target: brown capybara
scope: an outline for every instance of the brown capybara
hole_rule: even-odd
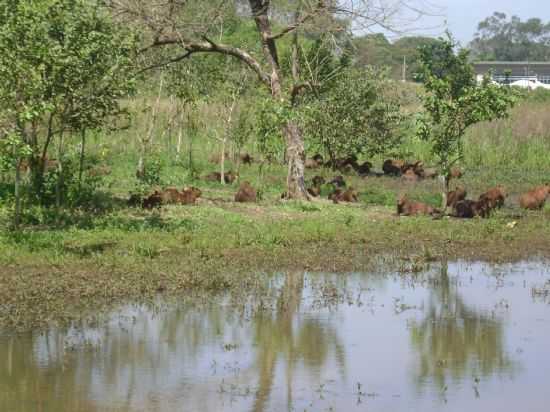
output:
[[[323,156],[319,154],[315,154],[312,158],[308,159],[306,159],[305,163],[305,167],[309,169],[312,169],[317,168],[323,165],[323,160],[324,162]]]
[[[499,208],[503,206],[505,199],[507,195],[505,189],[499,185],[490,189],[486,192],[480,195],[478,200],[483,202],[491,209]]]
[[[397,205],[397,211],[398,215],[410,216],[419,215],[434,215],[439,213],[436,209],[429,205],[424,203],[409,200],[407,196],[404,195],[399,198]]]
[[[257,198],[257,193],[256,191],[247,180],[241,183],[241,184],[238,191],[235,196],[235,201],[238,202],[256,202]]]
[[[397,176],[401,175],[403,166],[405,166],[405,162],[402,160],[400,160],[389,159],[384,161],[382,168],[384,174],[388,175]]]
[[[352,188],[348,188],[348,189],[344,191],[341,189],[337,188],[328,197],[328,199],[333,201],[334,203],[345,202],[357,202],[358,200],[358,193]]]
[[[454,216],[460,218],[488,217],[490,215],[491,209],[486,201],[477,201],[466,199],[456,202],[454,209],[455,209]]]
[[[448,176],[448,180],[455,179],[460,179],[463,175],[463,173],[461,169],[457,167],[452,167],[449,171]]]
[[[317,175],[312,178],[312,185],[315,186],[322,186],[324,183],[325,185],[325,178],[321,176]]]
[[[249,165],[253,163],[253,159],[250,154],[247,153],[243,153],[239,155],[240,161],[243,164]]]
[[[142,200],[142,207],[145,209],[151,209],[156,207],[157,208],[161,206],[162,204],[162,197],[160,192],[156,190],[152,193],[152,194]]]
[[[365,161],[365,162],[357,166],[357,167],[355,170],[359,176],[365,176],[369,174],[373,166],[371,162]]]
[[[550,195],[550,184],[537,187],[530,191],[521,195],[519,200],[521,208],[532,210],[536,210],[541,209],[544,205],[548,196]]]
[[[446,202],[447,207],[455,208],[456,204],[466,198],[467,193],[464,187],[462,186],[457,186],[454,190],[447,193],[447,204]]]
[[[186,187],[188,188],[184,188],[179,197],[179,203],[185,205],[195,204],[196,200],[202,195],[202,191],[199,189],[195,187]]]
[[[221,173],[219,172],[213,172],[203,177],[205,178],[202,178],[207,181],[218,182],[220,182],[221,178]],[[230,171],[225,173],[224,174],[224,180],[226,184],[231,184],[236,180],[237,176],[234,172]]]
[[[437,177],[438,176],[437,169],[433,168],[426,168],[422,170],[422,172],[421,177],[425,179],[432,179]]]
[[[419,180],[419,176],[417,175],[413,169],[408,169],[402,174],[401,179],[407,182],[412,183],[416,182]]]
[[[423,166],[423,162],[421,161],[417,161],[413,163],[406,162],[405,161],[401,167],[401,174],[405,174],[406,172],[410,170],[415,174],[420,177],[423,175],[423,170],[424,172]]]
[[[180,199],[180,193],[176,188],[172,187],[168,187],[161,192],[160,193],[162,204],[172,204],[179,203]]]
[[[314,186],[307,188],[307,191],[311,196],[316,197],[320,196],[321,190],[320,186]]]
[[[339,175],[337,176],[336,176],[328,183],[331,184],[338,188],[345,187],[346,185],[346,183],[343,177],[344,176]]]

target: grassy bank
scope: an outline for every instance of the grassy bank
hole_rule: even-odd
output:
[[[510,119],[477,126],[469,132],[463,166],[466,172],[460,183],[466,186],[471,199],[492,186],[503,183],[509,194],[505,207],[489,219],[459,220],[455,219],[403,218],[395,216],[395,201],[401,193],[438,207],[440,203],[440,185],[435,179],[409,184],[397,178],[345,176],[346,181],[359,192],[360,203],[334,205],[325,198],[307,203],[280,201],[280,195],[285,189],[286,168],[279,163],[239,165],[228,160],[226,170],[239,170],[240,181],[249,180],[261,193],[261,200],[254,204],[235,204],[232,200],[239,184],[227,185],[205,181],[200,177],[219,168],[207,159],[220,149],[205,132],[183,136],[181,157],[177,158],[174,150],[175,134],[164,133],[159,129],[152,152],[160,165],[159,187],[196,185],[204,192],[195,206],[168,206],[159,211],[147,211],[128,207],[125,202],[137,183],[134,173],[137,160],[139,131],[144,125],[112,135],[90,135],[89,151],[107,170],[99,190],[84,208],[55,212],[54,208],[41,208],[29,203],[25,204],[22,229],[15,231],[8,229],[14,204],[10,201],[10,185],[2,186],[5,201],[0,206],[0,266],[0,325],[25,329],[44,325],[50,320],[63,321],[77,318],[82,311],[125,300],[141,300],[155,297],[159,292],[174,296],[182,296],[199,291],[218,291],[251,292],[270,278],[258,274],[284,270],[301,270],[342,272],[367,269],[383,260],[390,268],[408,271],[420,269],[425,261],[435,259],[458,259],[500,261],[550,257],[550,206],[539,212],[526,212],[519,209],[518,198],[521,193],[550,179],[550,128],[544,115],[547,104],[528,102],[515,109]],[[422,159],[429,167],[433,162],[427,144],[408,137],[397,154],[409,160]],[[308,180],[317,173],[329,179],[337,173],[326,168],[306,172]],[[186,150],[192,136],[194,174],[190,173]],[[256,158],[260,157],[252,143],[245,148]],[[381,156],[371,160],[379,171],[383,160]],[[77,154],[77,141],[68,143]],[[200,123],[208,123],[207,113]]]

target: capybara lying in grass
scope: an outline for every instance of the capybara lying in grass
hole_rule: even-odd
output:
[[[421,202],[411,201],[405,194],[399,198],[397,205],[397,213],[400,215],[410,216],[419,215],[430,215],[432,216],[437,214],[440,212],[438,210],[427,204]]]
[[[162,191],[156,190],[142,201],[142,207],[146,209],[151,209],[155,207],[160,207],[161,205],[176,204],[181,204],[185,205],[194,204],[197,198],[199,198],[203,193],[196,187],[184,188],[182,192],[173,187],[169,187]]]
[[[550,184],[537,187],[530,191],[521,195],[519,201],[521,207],[525,209],[534,210],[541,209],[544,205],[547,198],[550,194]]]
[[[365,161],[365,162],[357,166],[355,170],[359,176],[365,176],[369,174],[373,166],[371,162]]]
[[[240,186],[238,191],[235,196],[235,201],[238,202],[256,202],[257,198],[257,193],[256,191],[247,180],[246,182],[242,182]]]
[[[500,185],[490,189],[486,192],[480,195],[479,200],[485,202],[490,209],[501,208],[504,204],[505,199],[507,195],[505,189]]]
[[[247,153],[243,153],[239,155],[240,161],[243,164],[249,165],[253,163],[253,159],[250,154]]]
[[[448,180],[454,179],[458,179],[462,177],[463,175],[463,173],[461,169],[457,167],[452,167],[449,171],[448,176]]]
[[[324,161],[323,156],[319,154],[315,154],[312,158],[308,159],[306,159],[305,163],[305,167],[309,169],[314,169],[322,166]]]
[[[178,203],[186,205],[193,204],[195,204],[196,200],[202,195],[202,191],[199,189],[195,187],[187,187],[189,188],[184,188],[179,197],[179,201]]]
[[[417,175],[413,169],[408,169],[402,174],[401,179],[407,182],[413,183],[418,181],[419,180],[419,176]]]
[[[321,192],[321,187],[325,182],[325,181],[324,177],[320,176],[317,175],[312,178],[312,186],[310,186],[307,190],[309,194],[315,197],[319,196]]]
[[[202,178],[207,181],[218,182],[222,181],[221,180],[221,173],[219,172],[213,172],[203,177],[205,178]],[[225,173],[224,174],[224,180],[226,184],[231,184],[236,180],[237,176],[234,172],[230,171]]]
[[[340,176],[336,176],[328,183],[331,184],[338,188],[345,187],[346,185],[346,183],[343,177],[344,176],[338,175]]]
[[[457,203],[465,199],[467,194],[466,189],[462,186],[457,186],[454,190],[447,193],[447,204],[446,202],[447,207],[450,207],[454,209]]]
[[[348,188],[348,189],[344,191],[342,189],[337,188],[335,191],[328,196],[328,199],[333,201],[334,203],[345,202],[357,202],[358,200],[358,193],[352,188]]]
[[[160,207],[162,204],[162,193],[156,190],[154,192],[147,197],[143,199],[142,203],[142,207],[145,209],[151,209],[156,207]]]
[[[460,218],[487,217],[490,215],[491,209],[486,201],[480,200],[477,201],[466,199],[456,202],[454,216]]]
[[[399,176],[402,174],[402,169],[404,165],[405,167],[405,162],[402,160],[400,160],[389,159],[384,161],[382,168],[384,174],[388,175]]]

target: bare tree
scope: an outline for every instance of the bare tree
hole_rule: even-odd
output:
[[[161,0],[154,2],[147,0],[110,0],[109,3],[118,18],[124,19],[127,23],[138,25],[141,30],[145,30],[148,42],[140,52],[146,54],[156,49],[175,49],[168,59],[149,66],[149,68],[159,67],[180,61],[198,53],[217,53],[234,57],[255,73],[257,78],[269,91],[274,99],[280,103],[294,105],[296,96],[312,87],[311,83],[300,76],[297,61],[299,38],[308,33],[342,33],[354,31],[363,32],[377,29],[394,32],[402,32],[425,13],[422,0],[242,0]],[[299,126],[290,119],[282,128],[286,146],[286,160],[288,165],[287,186],[287,197],[297,199],[309,199],[304,182],[304,167],[305,157],[303,137]],[[248,17],[254,21],[259,37],[261,52],[243,49],[238,45],[224,43],[220,33],[223,29],[225,20],[231,15],[243,18]],[[277,45],[280,40],[289,35],[293,35],[293,52],[292,77],[284,80]]]

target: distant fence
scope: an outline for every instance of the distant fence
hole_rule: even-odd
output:
[[[550,76],[540,76],[536,75],[530,76],[515,76],[497,75],[493,75],[492,78],[495,81],[502,84],[509,84],[519,80],[524,80],[528,81],[532,80],[540,82],[546,84],[550,84]]]

